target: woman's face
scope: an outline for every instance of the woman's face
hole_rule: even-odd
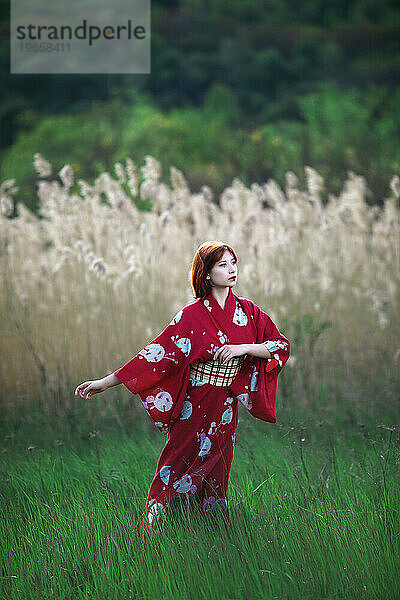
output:
[[[225,250],[223,256],[214,265],[210,271],[211,283],[214,286],[227,287],[232,287],[236,285],[237,273],[237,265],[234,257],[229,250]]]

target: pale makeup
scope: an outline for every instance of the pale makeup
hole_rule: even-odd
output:
[[[225,250],[225,251],[221,259],[216,262],[210,271],[211,281],[214,286],[219,286],[224,287],[228,286],[232,287],[236,284],[237,276],[237,265],[236,260],[229,250]],[[236,279],[228,279],[233,276],[236,276]]]

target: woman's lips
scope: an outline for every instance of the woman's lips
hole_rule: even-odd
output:
[[[236,279],[236,276],[233,276],[229,278],[229,280],[233,280]]]

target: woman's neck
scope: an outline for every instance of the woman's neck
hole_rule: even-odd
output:
[[[228,297],[230,290],[231,289],[227,286],[225,287],[214,287],[211,289],[211,293],[223,310],[225,307],[226,301]]]

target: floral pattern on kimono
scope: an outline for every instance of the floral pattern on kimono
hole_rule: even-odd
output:
[[[236,296],[230,289],[223,309],[211,294],[190,304],[179,311],[163,331],[115,374],[132,393],[138,394],[147,413],[161,433],[168,437],[159,459],[138,530],[143,533],[155,518],[163,519],[175,496],[187,502],[198,501],[206,510],[219,501],[226,503],[227,487],[233,456],[239,402],[255,417],[268,422],[276,422],[275,410],[278,376],[290,354],[290,343],[279,331],[269,316],[250,300]],[[264,343],[273,356],[270,360],[247,356],[230,387],[216,386],[190,378],[190,365],[197,361],[211,361],[218,348],[225,344]]]

